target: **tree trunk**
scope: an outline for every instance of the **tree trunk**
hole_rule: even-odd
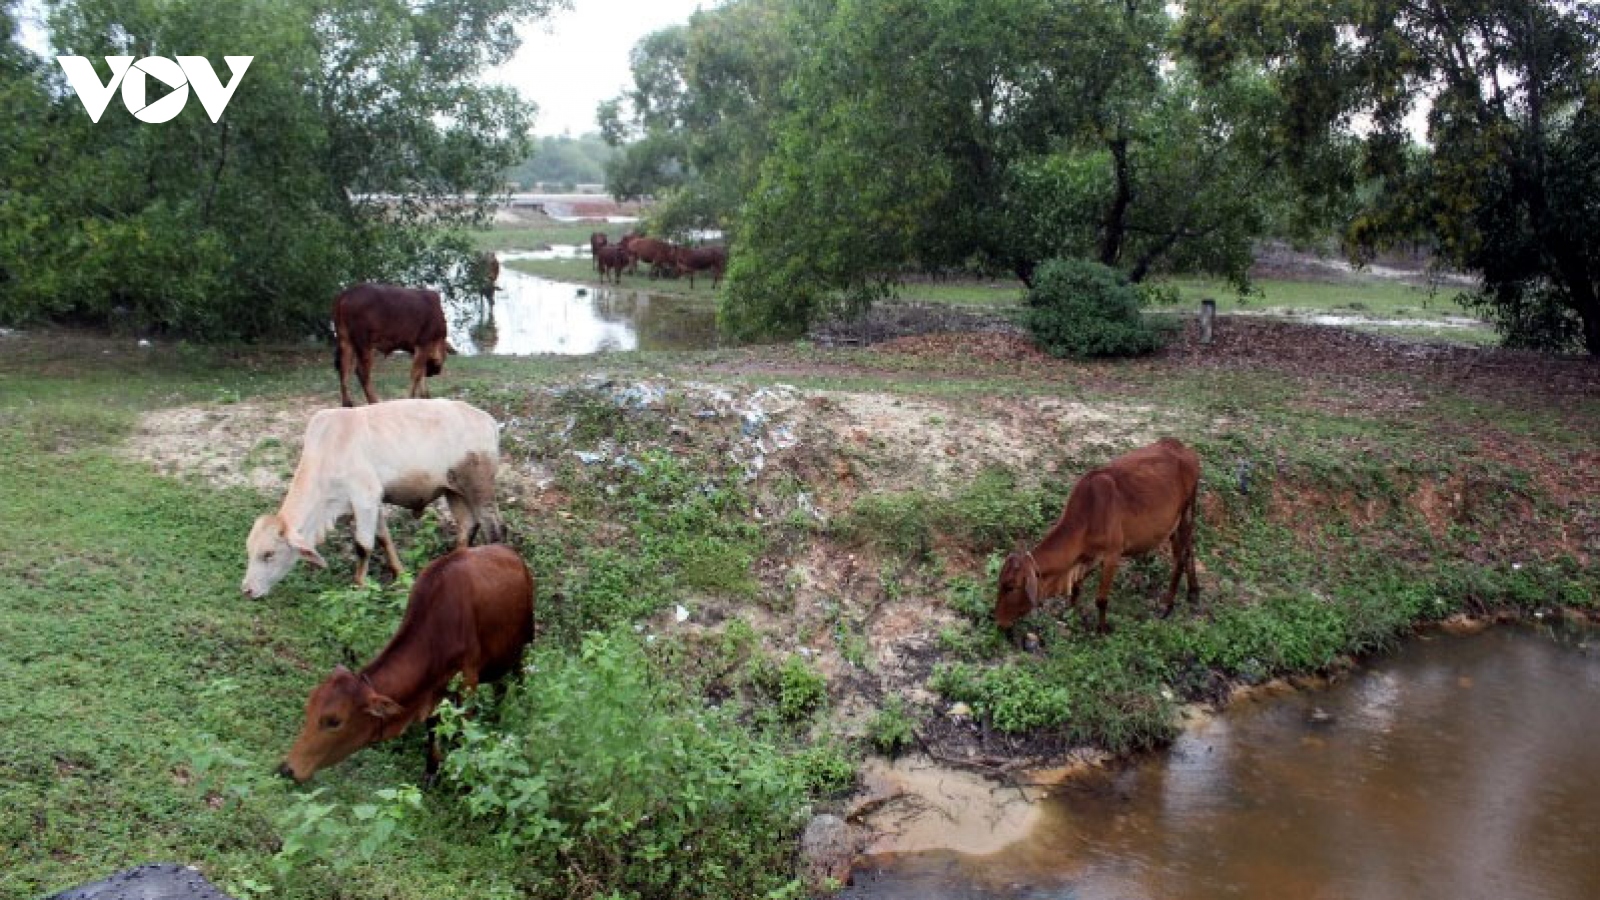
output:
[[[1116,187],[1112,203],[1102,223],[1102,239],[1099,260],[1104,265],[1114,267],[1120,259],[1127,230],[1127,213],[1132,201],[1132,189],[1128,163],[1128,139],[1120,134],[1117,138],[1111,141],[1109,148],[1113,156]]]

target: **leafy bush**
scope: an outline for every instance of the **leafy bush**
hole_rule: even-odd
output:
[[[447,710],[444,727],[456,744],[445,760],[442,776],[462,788],[465,814],[486,827],[529,897],[587,896],[713,898],[758,897],[790,885],[790,847],[805,801],[804,773],[770,746],[756,741],[724,711],[705,709],[668,680],[656,677],[640,645],[631,636],[590,634],[576,657],[544,649],[533,657],[537,678],[528,688],[514,687],[502,709],[502,724],[493,731]]]
[[[770,658],[763,659],[752,667],[752,682],[757,691],[774,704],[780,721],[792,723],[801,721],[823,705],[827,698],[826,677],[811,668],[800,656],[790,656],[781,664],[774,663]]]
[[[1028,294],[1027,327],[1043,349],[1055,356],[1094,357],[1139,355],[1160,348],[1164,335],[1141,315],[1139,293],[1119,272],[1098,263],[1072,259],[1052,259],[1039,267],[1033,287]]]
[[[872,744],[881,754],[892,755],[902,749],[910,747],[914,739],[915,719],[901,695],[893,695],[886,700],[883,706],[868,724],[868,737]]]

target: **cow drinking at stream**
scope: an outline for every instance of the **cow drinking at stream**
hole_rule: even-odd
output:
[[[1074,610],[1082,583],[1096,563],[1101,567],[1096,599],[1099,632],[1107,632],[1106,612],[1111,583],[1123,558],[1145,554],[1170,541],[1174,566],[1163,602],[1163,618],[1171,613],[1180,576],[1187,574],[1190,605],[1199,601],[1194,552],[1194,528],[1199,469],[1199,456],[1176,439],[1166,438],[1128,453],[1083,476],[1073,488],[1061,518],[1033,549],[1010,553],[1001,570],[995,612],[996,623],[1006,630],[1048,598],[1066,594]]]

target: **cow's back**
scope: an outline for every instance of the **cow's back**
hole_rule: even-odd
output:
[[[359,417],[362,451],[385,476],[403,475],[407,470],[444,471],[456,465],[466,454],[482,454],[492,463],[498,463],[498,425],[489,414],[465,402],[439,399],[399,399],[349,410]]]
[[[414,351],[447,339],[448,332],[439,295],[434,291],[387,284],[361,283],[348,288],[335,298],[333,314],[336,332],[358,349],[369,347],[383,353],[399,350]]]
[[[1064,518],[1076,522],[1090,523],[1091,533],[1104,535],[1113,531],[1122,535],[1128,552],[1141,552],[1151,549],[1170,536],[1187,506],[1194,502],[1199,478],[1199,457],[1190,449],[1174,439],[1165,438],[1157,443],[1136,449],[1085,475],[1073,489]]]
[[[512,672],[520,661],[523,650],[533,637],[534,581],[525,563],[512,548],[498,544],[456,550],[432,562],[417,578],[401,626],[391,646],[432,655],[427,667],[446,681],[458,671],[473,670],[474,680],[487,683]]]

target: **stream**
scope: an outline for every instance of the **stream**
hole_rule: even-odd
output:
[[[880,900],[958,898],[1163,898],[1360,898],[1366,900],[1529,898],[1584,900],[1600,897],[1600,773],[1593,759],[1600,742],[1600,633],[1545,627],[1498,627],[1472,637],[1430,633],[1321,691],[1266,692],[1190,727],[1169,750],[1126,765],[1093,770],[1053,788],[1022,839],[981,855],[944,849],[878,854],[859,862],[847,898]],[[1010,800],[1016,789],[997,789],[997,799]]]

